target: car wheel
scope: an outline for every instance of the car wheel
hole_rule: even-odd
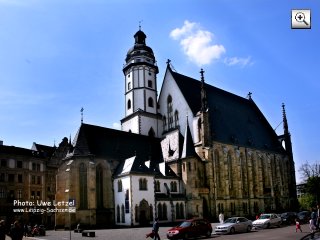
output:
[[[232,227],[230,230],[230,234],[234,234],[235,233],[235,229]]]
[[[206,237],[210,237],[211,235],[211,231],[209,229],[206,234]]]
[[[268,223],[267,226],[267,228],[270,228],[270,223]]]
[[[183,239],[186,240],[189,238],[188,233],[185,233]]]
[[[250,232],[252,229],[253,228],[249,225],[247,228],[247,232]]]

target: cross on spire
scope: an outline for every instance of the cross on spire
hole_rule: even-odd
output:
[[[143,20],[140,20],[139,23],[139,30],[141,30],[141,24]]]
[[[83,114],[84,108],[82,107],[80,111],[81,113],[81,125],[83,122]]]

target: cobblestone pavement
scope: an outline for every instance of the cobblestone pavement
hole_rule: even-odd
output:
[[[213,233],[210,238],[198,238],[201,239],[230,240],[248,240],[252,239],[283,240],[298,240],[309,233],[309,225],[302,225],[302,233],[298,232],[297,234],[295,231],[295,226],[286,226],[279,228],[275,228],[260,230],[254,230],[249,233],[245,233],[230,235],[217,235]],[[144,228],[134,228],[112,229],[94,230],[96,237],[82,237],[82,233],[77,233],[71,232],[71,240],[88,240],[93,239],[100,240],[104,239],[109,240],[131,240],[146,239],[145,235],[151,231],[151,227]],[[23,240],[70,240],[70,231],[55,231],[51,230],[46,232],[46,236],[36,237],[24,237]],[[160,234],[161,240],[166,240],[166,232],[171,227],[166,227],[160,226]],[[212,223],[213,230],[217,223]],[[7,237],[6,240],[11,240],[11,238]],[[152,240],[149,237],[148,240]]]

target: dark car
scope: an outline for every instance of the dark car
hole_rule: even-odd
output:
[[[282,223],[285,225],[288,225],[295,224],[295,220],[297,217],[297,213],[295,212],[285,212],[280,215],[282,219]]]
[[[204,219],[191,219],[183,222],[179,225],[168,230],[167,233],[167,238],[170,239],[186,239],[190,238],[203,236],[210,237],[212,232],[212,227],[210,222]]]
[[[311,212],[309,211],[302,211],[298,213],[297,216],[298,219],[300,223],[308,223],[311,215]]]

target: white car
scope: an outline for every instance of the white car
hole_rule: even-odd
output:
[[[259,218],[252,223],[255,228],[269,228],[272,226],[276,226],[280,227],[282,222],[282,221],[281,217],[274,213],[269,213],[267,214],[261,214]]]
[[[252,221],[244,217],[231,217],[224,221],[224,223],[220,224],[215,227],[215,233],[219,234],[220,233],[228,233],[232,234],[236,232],[250,232],[252,228]]]

